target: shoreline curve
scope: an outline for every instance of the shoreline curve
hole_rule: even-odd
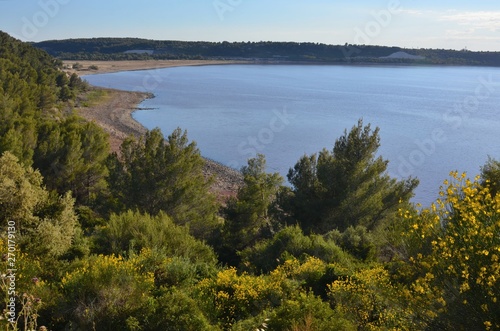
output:
[[[93,87],[93,89],[103,91],[105,95],[96,104],[86,107],[76,107],[78,114],[87,120],[95,122],[109,134],[111,151],[119,153],[119,148],[124,139],[131,135],[139,137],[148,130],[133,118],[132,114],[139,109],[139,105],[145,100],[154,96],[150,93],[127,91],[107,88]],[[145,61],[114,61],[81,61],[80,64],[89,66],[96,65],[99,70],[94,70],[89,74],[97,74],[128,71],[146,70],[185,66],[194,66],[228,64],[239,64],[243,62],[229,61],[194,61],[176,60],[162,61],[149,60]],[[205,176],[214,178],[211,190],[217,196],[219,201],[223,203],[229,196],[235,196],[239,188],[243,183],[242,173],[219,162],[204,157],[205,163],[203,171]],[[90,73],[86,71],[66,70],[69,74],[76,73],[82,77]],[[100,62],[106,62],[106,67],[99,67]]]

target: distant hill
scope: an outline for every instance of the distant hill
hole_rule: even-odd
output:
[[[500,52],[479,52],[436,49],[407,49],[396,47],[361,45],[331,45],[319,43],[275,42],[210,42],[164,41],[133,38],[94,38],[90,39],[76,39],[43,41],[33,45],[60,59],[69,60],[109,60],[166,59],[242,59],[272,62],[282,62],[291,61],[329,63],[409,63],[500,66]],[[404,52],[405,56],[396,56]]]

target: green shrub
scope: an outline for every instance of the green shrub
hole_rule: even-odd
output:
[[[211,263],[215,262],[216,258],[212,249],[207,245],[191,236],[188,229],[174,224],[170,217],[163,213],[155,217],[135,212],[129,211],[119,215],[112,215],[107,226],[101,230],[98,240],[102,247],[103,252],[124,255],[128,255],[131,253],[138,253],[144,248],[154,249],[162,252],[167,257],[182,257],[194,262],[195,261]]]
[[[357,330],[357,327],[347,320],[339,313],[331,309],[328,303],[324,302],[319,298],[311,294],[301,293],[295,298],[284,301],[281,306],[274,311],[269,315],[268,330],[285,331],[326,331],[337,330],[352,331]]]
[[[128,320],[131,316],[141,320],[143,316],[151,310],[151,298],[149,294],[154,288],[153,274],[140,272],[134,260],[124,260],[120,257],[99,255],[90,257],[83,262],[81,266],[66,275],[61,282],[61,291],[63,298],[58,306],[67,325],[71,325],[78,330],[111,330],[120,325],[126,325]]]
[[[183,291],[173,288],[166,291],[157,299],[157,305],[156,310],[151,318],[152,322],[148,329],[153,330],[176,331],[212,331],[219,330],[215,327],[210,325],[208,320],[199,307],[197,302],[191,298]]]
[[[312,235],[306,236],[298,226],[284,228],[271,239],[263,241],[251,248],[244,250],[241,254],[244,266],[254,271],[266,273],[269,272],[288,259],[293,257],[303,261],[309,256],[313,256],[327,262],[340,262],[349,264],[351,260],[350,256],[342,251],[340,247],[336,245],[333,240],[325,240],[322,236],[316,235]]]
[[[370,232],[363,226],[359,225],[355,227],[350,226],[342,233],[337,230],[334,230],[327,234],[327,238],[331,239],[335,242],[344,250],[348,252],[354,256],[362,260],[367,260],[372,259],[375,255],[376,251],[376,247],[372,236]]]

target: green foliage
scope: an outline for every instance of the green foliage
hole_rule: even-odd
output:
[[[12,107],[13,106],[8,97],[0,95],[0,115],[1,119],[0,124],[0,151],[9,151],[18,157],[24,165],[31,165],[33,156],[33,151],[36,144],[36,124],[33,118],[16,114]]]
[[[283,181],[282,177],[278,173],[268,174],[265,171],[265,157],[259,154],[256,158],[248,159],[248,165],[242,168],[242,173],[244,177],[244,184],[239,190],[236,198],[230,198],[224,210],[225,218],[225,223],[223,229],[224,244],[227,246],[223,248],[222,254],[227,256],[224,261],[237,266],[236,252],[248,247],[254,244],[258,240],[269,236],[275,232],[277,227],[272,214],[272,210],[275,205],[276,195]]]
[[[114,156],[110,161],[110,188],[112,192],[122,205],[153,215],[163,211],[173,218],[177,225],[189,225],[191,233],[200,238],[206,238],[214,229],[217,224],[215,199],[209,191],[210,182],[205,179],[203,173],[203,160],[195,143],[188,143],[187,133],[177,129],[168,137],[166,143],[160,130],[156,129],[146,133],[145,137],[138,141],[133,138],[128,139],[121,145],[121,160]]]
[[[373,237],[367,230],[364,226],[359,225],[355,227],[349,226],[345,231],[341,233],[337,230],[334,230],[327,234],[327,238],[334,240],[342,249],[348,252],[353,255],[357,258],[363,260],[367,260],[371,259],[375,257],[376,249]]]
[[[188,229],[174,224],[171,218],[162,212],[154,217],[136,212],[129,211],[119,215],[112,215],[108,223],[101,231],[98,241],[102,243],[102,248],[106,254],[112,253],[122,255],[128,255],[131,253],[137,253],[146,248],[157,250],[170,257],[182,257],[194,261],[201,261],[212,263],[216,260],[215,256],[211,248],[202,242],[197,240],[190,235]]]
[[[303,260],[309,256],[313,256],[327,262],[339,262],[343,264],[349,264],[351,260],[350,256],[343,252],[341,248],[337,246],[335,242],[331,240],[325,240],[322,236],[316,235],[312,235],[306,236],[297,225],[292,227],[287,227],[277,233],[273,238],[257,243],[255,246],[242,251],[241,255],[242,259],[242,264],[258,272],[266,273],[272,271],[279,265],[292,257],[298,258]]]
[[[401,214],[406,228],[404,238],[410,243],[414,243],[418,250],[409,250],[412,254],[407,257],[410,262],[403,273],[412,281],[411,286],[413,297],[420,305],[420,310],[426,312],[430,327],[438,327],[448,330],[460,329],[475,330],[500,328],[500,312],[498,303],[500,290],[500,222],[500,195],[492,196],[489,187],[481,185],[478,177],[473,181],[466,179],[466,173],[460,175],[456,172],[451,172],[451,181],[446,180],[440,194],[442,198],[437,200],[429,209],[424,209],[417,216],[402,210]],[[421,306],[434,307],[433,312],[427,312]]]
[[[202,279],[213,276],[216,271],[215,264],[212,262],[204,262],[202,258],[194,262],[184,258],[175,257],[168,260],[164,260],[162,264],[158,265],[155,271],[155,281],[157,286],[180,287],[187,289],[195,284]]]
[[[389,274],[381,265],[376,265],[372,267],[365,267],[359,270],[349,271],[353,273],[335,281],[328,286],[329,290],[329,296],[336,311],[340,313],[358,327],[358,330],[416,330],[422,327],[413,321],[415,317],[412,310],[412,306],[407,305],[404,294],[406,294],[403,287],[392,284]]]
[[[0,308],[2,311],[2,318],[0,318],[0,327],[5,330],[21,330],[36,329],[39,315],[44,306],[52,300],[53,294],[49,286],[41,277],[43,267],[39,260],[30,258],[26,253],[17,250],[6,257],[0,259],[0,267],[2,271],[0,275]],[[8,246],[12,247],[12,240],[0,238],[0,252],[8,252]],[[10,298],[15,298],[15,315],[8,314],[12,311],[8,305],[12,304]],[[12,264],[13,260],[16,265],[16,269],[12,271]],[[6,320],[13,317],[13,324]],[[22,290],[13,292],[13,288]]]
[[[55,60],[45,52],[33,47],[27,43],[23,43],[15,39],[0,31],[0,86],[3,91],[2,95],[7,95],[13,102],[15,112],[20,115],[27,116],[33,116],[35,110],[48,110],[54,107],[60,101],[65,101],[74,97],[74,94],[78,89],[75,84],[71,85],[70,80],[59,70],[61,63]],[[77,81],[82,81],[78,78],[74,78],[73,83]]]
[[[78,91],[84,91],[88,88],[87,84],[89,84],[85,82],[81,79],[79,77],[76,73],[74,73],[70,76],[68,86],[69,86],[71,90]]]
[[[42,176],[31,168],[26,168],[19,164],[18,160],[14,155],[9,152],[4,152],[0,159],[1,193],[0,196],[2,200],[2,225],[6,227],[7,221],[11,220],[17,223],[21,222],[26,223],[27,226],[36,222],[36,217],[34,213],[35,208],[41,203],[39,202],[47,199],[47,193],[42,187]],[[23,227],[18,228],[23,232]]]
[[[44,175],[46,184],[48,188],[62,192],[71,191],[77,202],[81,204],[91,204],[106,187],[106,179],[108,172],[106,165],[106,161],[109,154],[109,144],[107,134],[94,123],[84,121],[77,117],[73,116],[67,118],[61,122],[46,121],[40,125],[38,137],[38,145],[35,150],[34,165]]]
[[[200,299],[213,322],[217,322],[223,330],[228,330],[237,322],[259,314],[271,307],[279,305],[284,294],[281,282],[281,279],[263,276],[255,276],[244,274],[238,275],[236,268],[230,268],[219,272],[215,278],[211,279],[205,279],[198,284],[198,290]]]
[[[319,298],[311,294],[301,293],[296,297],[284,301],[279,308],[272,312],[269,316],[268,326],[270,330],[303,331],[327,331],[331,330],[348,331],[358,330],[355,324],[349,321],[341,314],[331,309],[329,304],[323,301]]]
[[[66,275],[61,282],[61,292],[64,298],[59,302],[61,315],[67,326],[72,325],[75,330],[109,330],[132,323],[129,317],[134,316],[142,321],[142,317],[147,316],[152,308],[153,303],[149,293],[153,290],[154,284],[153,275],[149,273],[138,273],[138,267],[135,260],[124,260],[119,257],[99,255],[91,257],[83,261],[82,265]]]
[[[218,270],[214,261],[206,261],[201,255],[198,259],[176,256],[170,257],[160,250],[154,249],[143,249],[139,255],[140,258],[141,272],[149,272],[154,274],[156,288],[163,288],[161,287],[169,288],[171,287],[182,288],[190,293],[194,285],[204,278],[210,278],[216,275]]]
[[[362,225],[370,230],[376,229],[393,216],[397,210],[399,201],[409,201],[418,182],[415,178],[399,182],[389,177],[386,172],[388,162],[375,155],[380,143],[378,128],[372,131],[370,125],[364,126],[362,120],[358,120],[358,125],[353,127],[348,134],[347,130],[335,143],[333,151],[323,150],[318,155],[305,156],[289,171],[288,178],[293,187],[293,194],[286,206],[304,230],[308,232],[325,233],[334,229],[343,231],[350,226]]]
[[[157,300],[158,303],[151,321],[150,330],[181,331],[215,331],[219,329],[211,325],[199,306],[197,301],[186,294],[186,291],[182,291],[174,288],[165,291]]]
[[[237,274],[236,269],[232,268],[219,272],[216,278],[200,282],[199,287],[201,298],[206,301],[206,309],[214,321],[218,321],[222,329],[227,330],[328,330],[332,328],[342,330],[352,330],[355,324],[350,322],[340,313],[331,308],[328,302],[310,292],[308,287],[321,284],[326,294],[328,284],[334,280],[324,282],[325,275],[335,266],[327,264],[316,258],[308,258],[302,263],[295,259],[288,260],[273,271],[268,275],[254,276],[246,274]]]
[[[500,161],[498,161],[489,157],[487,162],[481,169],[482,184],[489,187],[492,196],[495,196],[499,192],[500,188]]]
[[[74,202],[70,195],[59,196],[49,193],[42,185],[42,177],[39,172],[23,167],[11,153],[5,152],[0,159],[0,205],[2,209],[0,216],[0,223],[3,229],[6,230],[9,222],[13,222],[19,237],[17,241],[24,251],[34,254],[40,257],[57,257],[66,252],[71,246],[77,224],[77,221],[73,206]],[[4,235],[7,231],[3,231]]]
[[[74,117],[68,117],[57,108],[63,108],[67,101],[72,100],[84,85],[78,76],[69,77],[59,70],[61,64],[44,52],[24,43],[17,41],[0,31],[0,153],[10,151],[24,164],[40,170],[50,190],[57,189],[61,195],[72,189],[78,203],[89,203],[95,192],[102,189],[105,171],[103,162],[108,153],[107,136],[94,124],[88,123]]]

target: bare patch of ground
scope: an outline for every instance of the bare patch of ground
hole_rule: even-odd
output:
[[[151,96],[147,93],[122,91],[118,90],[97,88],[96,90],[104,92],[97,101],[91,102],[89,106],[77,108],[79,114],[88,120],[93,121],[103,128],[109,134],[111,147],[112,151],[119,152],[119,148],[123,140],[130,135],[134,135],[138,137],[146,132],[146,128],[134,120],[131,115],[142,101]]]
[[[134,60],[132,61],[63,61],[64,70],[71,74],[76,72],[79,75],[83,75],[107,73],[126,71],[144,70],[165,68],[183,66],[197,66],[208,65],[231,64],[247,64],[252,62],[246,61],[212,60]],[[79,69],[73,69],[74,64],[78,64]]]

